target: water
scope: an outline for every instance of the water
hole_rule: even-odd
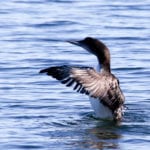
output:
[[[35,149],[50,150],[48,149],[59,150],[94,150],[103,149],[132,150],[139,149],[148,150],[150,145],[150,105],[149,100],[150,86],[150,82],[149,78],[150,74],[150,54],[149,50],[150,32],[150,1],[146,0],[142,1],[138,0],[133,1],[129,0],[124,1],[87,0],[82,1],[78,0],[31,0],[6,0],[0,2],[0,33],[1,37],[0,44],[0,113],[0,149],[18,150]],[[121,86],[126,98],[126,105],[128,108],[125,113],[124,119],[120,125],[116,125],[111,122],[98,120],[93,117],[94,114],[87,97],[74,92],[71,88],[67,88],[48,76],[38,74],[39,70],[52,65],[69,64],[78,64],[94,66],[96,61],[95,57],[90,55],[84,50],[70,44],[64,41],[71,39],[81,39],[87,36],[91,36],[99,38],[110,48],[112,59],[112,71],[120,80]]]

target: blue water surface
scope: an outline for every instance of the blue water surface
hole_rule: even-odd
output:
[[[130,0],[115,1],[109,0],[30,0],[6,0],[0,2],[0,33],[1,37],[0,44],[0,150],[24,150],[29,149],[52,150],[115,150],[134,150],[136,149],[149,150],[150,144],[150,51],[149,47],[150,41],[150,0],[144,0],[143,1],[137,0],[132,1]],[[50,66],[64,64],[76,64],[92,66],[96,66],[96,58],[81,48],[71,45],[65,41],[72,39],[82,39],[87,36],[95,37],[101,40],[109,47],[111,54],[111,60],[112,72],[119,78],[122,89],[126,98],[126,105],[128,108],[125,113],[124,119],[121,123],[117,125],[112,122],[95,119],[94,114],[89,102],[88,97],[74,92],[71,88],[67,88],[55,80],[45,75],[39,75],[39,70]]]

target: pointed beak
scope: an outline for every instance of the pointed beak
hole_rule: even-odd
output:
[[[75,41],[71,40],[73,41],[66,41],[74,45],[81,46],[81,42],[79,41]]]
[[[90,52],[91,52],[87,46],[85,45],[84,40],[76,41],[77,40],[73,40],[69,41],[66,41],[74,45],[80,46],[81,47]]]

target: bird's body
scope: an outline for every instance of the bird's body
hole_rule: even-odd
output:
[[[102,104],[98,98],[94,98],[89,96],[89,100],[92,107],[95,113],[95,115],[96,117],[101,119],[106,118],[104,119],[109,119],[113,118],[112,112],[109,108]],[[99,72],[100,72],[101,69],[99,63],[96,68],[96,71]]]
[[[74,90],[75,90],[80,93],[84,94],[89,95],[90,99],[90,102],[95,112],[96,116],[96,117],[103,118],[107,118],[117,120],[122,120],[124,100],[126,100],[125,99],[119,85],[119,80],[111,73],[110,62],[110,54],[108,49],[102,42],[90,37],[88,37],[83,40],[79,41],[68,41],[71,43],[80,46],[84,48],[91,53],[97,56],[99,64],[98,71],[91,67],[75,66],[69,66],[67,65],[50,67],[42,70],[41,69],[40,73],[46,73],[51,76],[55,78],[67,86],[74,86]]]

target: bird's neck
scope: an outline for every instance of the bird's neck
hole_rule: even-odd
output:
[[[98,63],[97,70],[98,72],[110,74],[111,72],[110,64],[110,60],[101,61],[98,57]]]

